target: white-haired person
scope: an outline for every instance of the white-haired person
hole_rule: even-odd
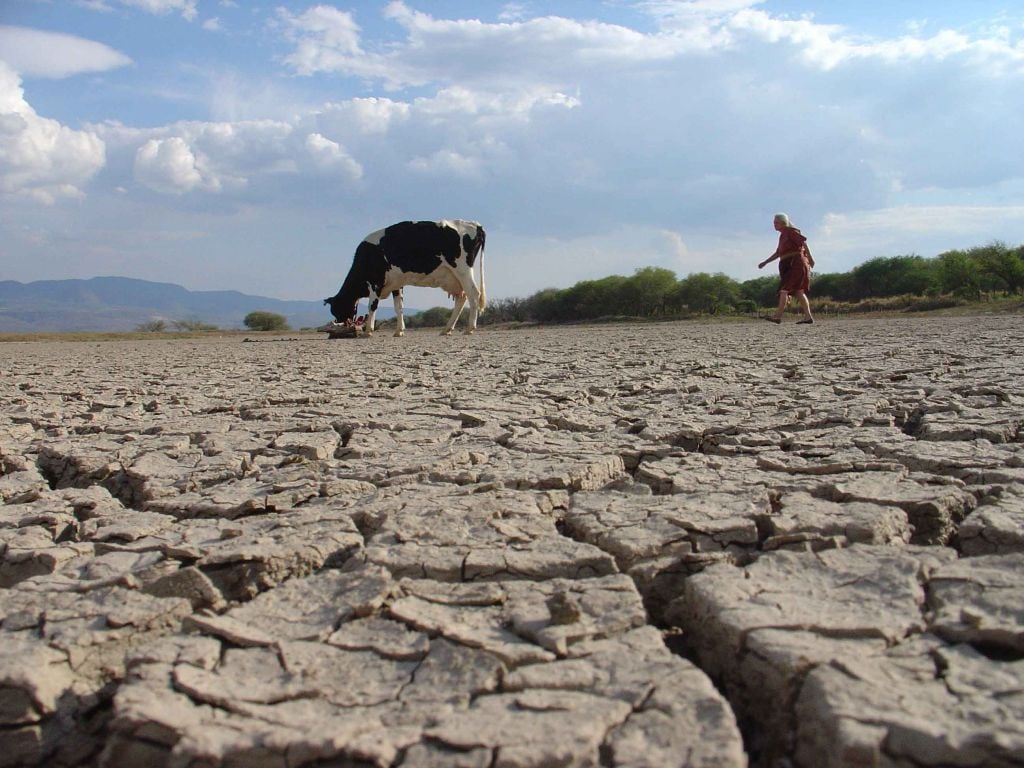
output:
[[[810,270],[815,264],[804,235],[797,228],[792,226],[788,215],[780,212],[774,216],[774,229],[780,233],[778,246],[774,254],[758,264],[759,270],[777,258],[779,262],[780,282],[778,307],[773,317],[767,319],[777,324],[781,323],[791,295],[798,300],[804,317],[797,324],[813,324],[814,320],[807,295],[810,281]]]

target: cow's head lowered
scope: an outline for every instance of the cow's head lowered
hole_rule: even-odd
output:
[[[324,299],[324,304],[329,306],[335,321],[339,323],[352,323],[356,316],[358,300],[370,297],[370,284],[374,281],[374,277],[371,273],[373,254],[368,252],[376,248],[364,241],[358,248],[351,268],[338,292],[335,296]],[[378,282],[381,277],[377,276]]]
[[[324,304],[329,306],[332,314],[336,322],[341,323],[349,323],[353,322],[356,315],[358,299],[366,297],[367,293],[362,296],[346,297],[343,289],[335,297],[324,298]]]

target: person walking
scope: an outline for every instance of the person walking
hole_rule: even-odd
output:
[[[779,213],[774,216],[774,229],[780,233],[778,247],[773,255],[758,264],[759,270],[777,258],[779,261],[780,282],[778,307],[773,317],[765,319],[780,325],[791,295],[798,300],[804,317],[797,324],[813,324],[814,320],[807,295],[809,288],[810,271],[815,263],[805,238],[797,227],[793,227],[787,214]]]

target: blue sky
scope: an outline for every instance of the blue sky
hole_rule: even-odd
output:
[[[185,0],[1,0],[0,5],[0,278],[23,281],[117,275],[292,299],[318,299],[336,292],[360,239],[374,229],[402,219],[471,218],[488,229],[487,285],[490,298],[519,296],[652,265],[685,274],[720,271],[740,280],[760,275],[755,264],[774,250],[773,213],[786,211],[810,239],[820,271],[846,271],[866,259],[1024,240],[1024,7],[1016,0],[841,2],[789,0],[630,0],[491,3],[456,0],[327,3]],[[420,288],[406,299],[413,308],[446,304],[444,294]]]

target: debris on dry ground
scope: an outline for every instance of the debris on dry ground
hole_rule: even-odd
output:
[[[0,388],[0,766],[135,768],[164,766],[639,767],[1023,766],[1024,751],[1024,317],[822,322],[812,328],[743,323],[581,327],[481,332],[471,340],[414,332],[400,340],[384,334],[340,344],[312,336],[255,346],[230,339],[2,344]]]

